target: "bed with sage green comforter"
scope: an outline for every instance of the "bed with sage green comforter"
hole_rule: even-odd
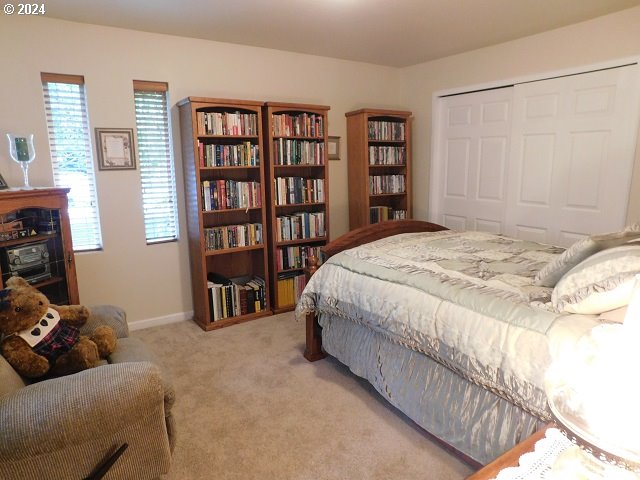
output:
[[[483,232],[448,231],[401,234],[344,251],[330,258],[311,278],[297,306],[297,315],[316,312],[323,330],[323,348],[348,366],[355,373],[369,380],[384,397],[428,431],[480,463],[486,463],[520,441],[549,419],[543,383],[545,369],[550,362],[549,342],[554,325],[581,322],[580,332],[593,324],[593,318],[556,313],[550,303],[552,288],[534,285],[535,274],[564,249]]]

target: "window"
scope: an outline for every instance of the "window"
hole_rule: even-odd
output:
[[[139,158],[146,239],[148,244],[177,240],[178,232],[176,189],[169,123],[167,93],[168,88],[166,83],[158,82],[134,81],[134,94]]]
[[[74,251],[99,250],[102,245],[95,181],[83,76],[41,73],[54,179],[55,186],[71,188],[68,196],[69,204],[69,215],[72,233]]]

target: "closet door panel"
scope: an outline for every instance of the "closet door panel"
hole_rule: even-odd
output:
[[[571,133],[568,172],[568,181],[565,206],[569,208],[590,210],[597,213],[600,203],[602,180],[602,173],[606,173],[606,160],[610,142],[610,132],[604,131]]]
[[[499,233],[504,230],[506,186],[510,142],[509,138],[512,88],[506,88],[453,96],[444,99],[440,110],[437,159],[432,165],[431,199],[433,212],[437,212],[432,220],[454,229],[480,230]]]
[[[590,233],[613,231],[622,227],[625,221],[638,125],[637,65],[516,85],[514,91],[511,143],[511,162],[508,174],[508,186],[506,217],[507,233],[521,238],[540,241],[540,232],[547,231],[543,242],[566,245]]]
[[[520,168],[520,173],[517,184],[518,202],[523,205],[548,208],[551,203],[551,188],[553,175],[554,159],[556,148],[556,136],[551,133],[541,133],[537,134],[526,134],[522,136],[522,141],[514,154],[518,155],[517,162]]]
[[[445,189],[445,198],[452,200],[458,199],[467,200],[469,191],[468,186],[468,177],[470,165],[470,158],[472,146],[472,138],[457,138],[449,139],[446,146],[445,167],[445,179],[444,183]]]

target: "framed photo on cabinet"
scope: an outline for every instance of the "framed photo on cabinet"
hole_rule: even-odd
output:
[[[96,147],[99,170],[121,170],[136,169],[135,147],[133,140],[133,129],[95,128],[96,142]]]
[[[327,143],[327,152],[329,160],[340,160],[340,137],[336,136],[329,136]]]

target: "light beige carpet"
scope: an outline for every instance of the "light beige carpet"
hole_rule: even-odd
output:
[[[287,313],[205,333],[194,322],[183,322],[134,332],[135,336],[142,338],[162,359],[172,374],[177,398],[174,408],[178,437],[172,469],[166,480],[227,479],[321,480],[410,479],[461,479],[471,473],[471,469],[437,445],[406,417],[388,403],[365,381],[350,373],[348,369],[331,357],[311,364],[303,358],[304,324],[295,320],[292,313]]]

